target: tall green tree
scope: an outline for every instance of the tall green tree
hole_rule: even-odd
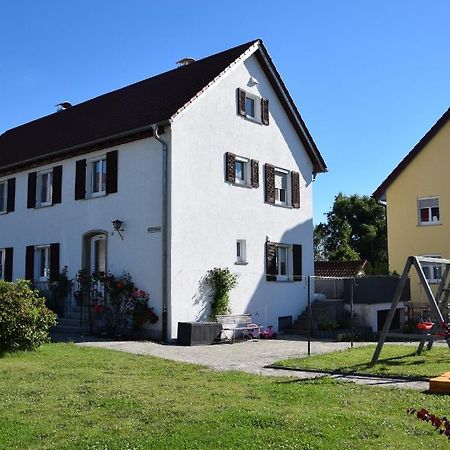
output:
[[[314,229],[314,240],[315,256],[317,260],[346,260],[367,259],[376,273],[388,273],[387,254],[387,236],[386,231],[385,208],[377,203],[373,198],[356,194],[349,196],[339,193],[335,198],[332,208],[326,215],[327,219],[326,223],[319,223]]]

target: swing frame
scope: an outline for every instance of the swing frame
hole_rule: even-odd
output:
[[[391,307],[379,337],[378,343],[372,358],[371,365],[376,364],[387,337],[406,338],[420,342],[416,353],[420,355],[424,348],[426,341],[428,351],[432,348],[433,342],[437,340],[445,340],[450,349],[450,336],[446,337],[436,335],[436,332],[441,328],[441,324],[446,322],[443,315],[450,295],[450,278],[448,281],[450,270],[450,260],[446,259],[417,256],[409,256],[407,260],[399,283],[392,302]],[[412,265],[416,270],[421,284],[424,289],[430,308],[430,313],[431,319],[434,323],[433,327],[427,332],[420,335],[414,334],[392,333],[389,332],[395,312],[405,287]],[[421,263],[428,263],[446,265],[437,292],[435,297],[429,283],[425,276]]]

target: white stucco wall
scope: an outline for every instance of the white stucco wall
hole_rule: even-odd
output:
[[[378,320],[377,315],[378,311],[390,310],[392,305],[391,303],[378,303],[374,304],[355,304],[354,306],[355,322],[357,326],[370,326],[373,332],[377,332],[378,328]],[[401,327],[405,322],[405,308],[403,302],[399,302],[397,309],[401,310],[400,311],[400,321]],[[346,305],[346,309],[350,312],[350,305]]]
[[[238,287],[232,291],[232,313],[250,312],[259,324],[277,326],[279,316],[292,316],[294,321],[306,306],[306,282],[267,282],[265,276],[265,240],[303,245],[303,274],[313,274],[312,219],[312,165],[296,133],[255,57],[251,56],[246,61],[235,66],[220,80],[203,94],[177,117],[172,124],[171,193],[171,323],[172,337],[176,336],[178,322],[195,320],[206,317],[210,308],[199,288],[199,282],[209,269],[216,267],[229,267],[240,276]],[[264,202],[264,163],[300,172],[301,209],[294,209],[270,205]],[[246,188],[227,183],[224,179],[224,154],[228,151],[245,157],[259,160],[260,188]],[[237,87],[270,100],[270,126],[258,124],[237,116],[236,91]],[[248,266],[236,266],[236,239],[246,239]],[[254,87],[247,86],[251,75],[259,81]]]
[[[162,156],[161,145],[154,139],[147,138],[52,164],[38,167],[1,178],[0,181],[14,176],[16,180],[16,189],[15,212],[0,216],[0,247],[14,247],[13,278],[21,278],[25,277],[25,250],[27,245],[49,244],[55,242],[60,243],[60,260],[61,268],[66,265],[72,278],[82,266],[82,239],[84,234],[92,230],[103,230],[108,232],[107,245],[108,270],[117,276],[125,271],[130,273],[139,288],[149,291],[152,305],[161,317],[161,233],[148,233],[148,227],[161,226],[161,192]],[[74,201],[75,177],[75,162],[80,159],[99,156],[111,150],[118,150],[118,192],[103,197]],[[62,191],[62,203],[50,207],[27,209],[27,192],[28,172],[41,170],[63,164]],[[113,230],[111,221],[118,218],[124,221],[123,241]],[[163,136],[170,141],[170,132]],[[154,327],[161,328],[161,320]]]

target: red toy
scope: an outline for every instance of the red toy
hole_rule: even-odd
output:
[[[269,326],[262,331],[261,330],[260,337],[263,339],[274,339],[276,338],[276,334],[273,330],[273,325],[269,325]]]

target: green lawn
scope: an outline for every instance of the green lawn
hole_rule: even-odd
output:
[[[201,367],[167,361],[155,358],[92,348],[80,348],[72,344],[48,344],[34,353],[22,353],[0,357],[0,449],[26,448],[127,449],[163,448],[172,450],[183,449],[249,448],[304,449],[374,449],[449,448],[447,439],[435,432],[429,424],[421,422],[406,414],[407,407],[423,407],[438,415],[450,414],[448,397],[424,394],[414,391],[366,387],[325,379],[312,381],[254,376],[238,372],[229,373],[213,372]]]
[[[450,351],[447,346],[443,347],[434,346],[431,351],[423,351],[420,356],[415,354],[417,346],[385,344],[377,364],[372,367],[370,363],[376,346],[366,346],[304,358],[292,359],[281,361],[275,364],[291,368],[323,370],[331,370],[346,373],[359,372],[386,375],[395,375],[432,378],[450,370]]]

